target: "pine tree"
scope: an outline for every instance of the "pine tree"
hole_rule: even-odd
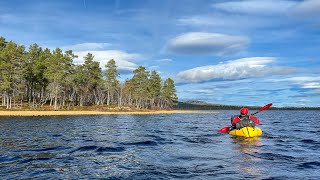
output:
[[[105,67],[106,68],[105,75],[106,83],[107,95],[108,93],[107,100],[107,105],[110,105],[110,102],[113,102],[113,98],[115,94],[115,92],[118,88],[119,86],[119,82],[117,79],[119,76],[119,72],[118,74],[117,67],[115,62],[116,61],[112,59],[110,60],[109,60]]]
[[[155,70],[151,72],[151,75],[149,81],[150,96],[151,102],[151,106],[156,106],[156,102],[159,106],[159,97],[160,99],[162,85],[161,84],[161,78],[159,74],[155,71]]]
[[[11,41],[1,50],[0,58],[1,56],[0,69],[0,75],[1,79],[0,86],[0,91],[4,91],[4,97],[6,100],[7,109],[11,109],[12,107],[12,100],[15,107],[16,103],[16,98],[20,99],[22,103],[22,97],[24,85],[23,79],[25,51],[25,47],[21,45],[17,45],[17,44]]]
[[[40,76],[42,75],[38,74],[37,67],[37,65],[39,62],[40,57],[42,53],[42,48],[36,44],[32,44],[34,45],[30,45],[29,50],[26,55],[25,68],[24,77],[26,81],[27,90],[26,95],[28,99],[28,102],[31,103],[31,107],[34,107],[36,99],[37,89],[38,91],[37,86],[39,89],[39,81],[37,75]]]
[[[147,106],[147,101],[149,100],[150,96],[149,75],[149,71],[147,71],[145,67],[141,66],[140,66],[135,70],[133,71],[134,75],[132,79],[133,87],[133,98],[135,99],[137,108],[146,108]]]
[[[169,78],[165,80],[162,91],[164,103],[164,105],[167,109],[167,107],[171,107],[178,104],[178,98],[176,94],[176,90],[175,88],[174,81],[170,78]]]
[[[64,55],[61,49],[57,48],[57,49],[53,51],[52,55],[48,60],[46,63],[47,67],[47,71],[44,74],[46,79],[48,79],[49,83],[48,87],[47,87],[50,93],[51,101],[50,105],[51,105],[53,100],[55,110],[59,109],[58,101],[60,98],[60,105],[63,105],[65,100],[65,94],[66,86],[69,82],[70,77],[73,66],[72,60],[77,56],[73,55],[72,51],[66,51],[66,54]]]

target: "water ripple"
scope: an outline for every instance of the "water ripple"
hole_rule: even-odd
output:
[[[246,139],[240,138],[231,138],[230,135],[217,132],[220,128],[230,124],[230,116],[239,112],[223,110],[216,114],[211,113],[203,114],[144,115],[114,115],[80,116],[26,117],[0,117],[0,179],[7,179],[140,179],[294,179],[320,179],[320,155],[319,127],[310,126],[311,122],[316,122],[320,111],[265,111],[257,115],[261,121],[260,127],[263,131],[263,136],[259,138]],[[304,122],[300,114],[312,118]]]

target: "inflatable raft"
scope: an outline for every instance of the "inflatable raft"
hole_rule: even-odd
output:
[[[262,135],[262,130],[260,128],[256,127],[244,127],[240,129],[234,129],[229,132],[229,134],[233,136],[244,137],[258,137]]]

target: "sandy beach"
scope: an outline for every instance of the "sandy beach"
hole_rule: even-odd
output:
[[[182,110],[161,110],[159,111],[130,111],[126,112],[110,111],[0,111],[0,116],[47,116],[66,115],[103,115],[122,114],[136,115],[153,114],[169,114],[188,113],[218,113],[216,112],[206,112],[202,111]]]

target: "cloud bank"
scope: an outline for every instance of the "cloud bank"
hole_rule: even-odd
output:
[[[216,65],[198,67],[184,71],[178,73],[179,81],[186,82],[186,83],[191,82],[202,82],[206,81],[223,79],[224,80],[233,80],[249,78],[266,76],[267,75],[282,75],[291,74],[296,72],[299,70],[296,68],[290,67],[274,66],[270,66],[276,62],[276,58],[272,57],[252,57],[250,58],[245,58],[234,60],[229,61]]]
[[[235,36],[223,34],[214,33],[200,32],[190,32],[178,36],[170,40],[166,46],[165,51],[169,53],[182,54],[204,54],[223,55],[234,54],[244,49],[249,43],[249,38],[242,36]]]

